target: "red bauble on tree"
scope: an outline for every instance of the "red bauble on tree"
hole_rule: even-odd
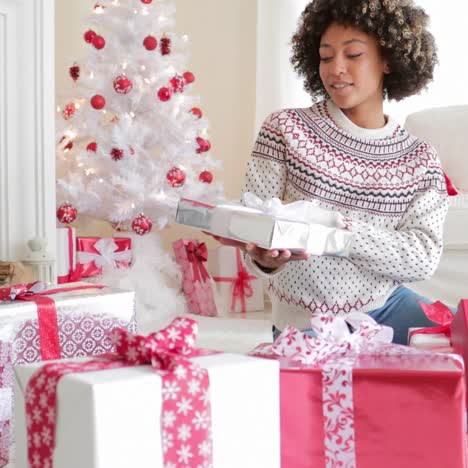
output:
[[[158,97],[161,101],[166,102],[170,100],[171,98],[172,93],[170,89],[166,87],[163,87],[159,89],[158,93]]]
[[[110,153],[113,160],[116,161],[122,160],[124,156],[124,152],[122,149],[116,148],[112,148]]]
[[[150,219],[142,213],[133,220],[131,225],[134,232],[139,235],[144,235],[150,232],[152,228],[152,223]]]
[[[97,110],[103,109],[105,106],[106,102],[105,98],[101,95],[95,95],[91,98],[90,102],[92,107]]]
[[[65,120],[67,120],[71,118],[75,114],[76,108],[74,103],[70,103],[66,105],[62,112],[62,115]]]
[[[201,109],[200,109],[197,107],[193,107],[190,111],[193,115],[200,119],[202,116],[203,115]]]
[[[96,152],[97,150],[97,143],[95,142],[91,142],[87,145],[86,150],[89,152]]]
[[[213,180],[213,174],[209,171],[202,171],[199,176],[199,180],[204,183],[210,184]]]
[[[197,153],[201,153],[208,152],[211,148],[211,144],[209,140],[204,139],[198,136],[196,140],[198,145],[197,152]]]
[[[162,55],[169,55],[171,52],[171,42],[170,38],[164,37],[160,39],[160,50]]]
[[[133,87],[133,83],[127,76],[123,75],[119,75],[114,79],[113,84],[114,89],[117,93],[122,94],[127,94],[131,91]]]
[[[92,43],[93,39],[97,36],[96,35],[95,31],[94,31],[90,29],[84,33],[84,40],[88,43]]]
[[[106,43],[104,37],[103,37],[99,35],[95,35],[93,39],[92,38],[92,43],[95,48],[99,50],[104,48]]]
[[[151,4],[153,0],[142,0],[140,1],[144,4]]]
[[[186,84],[190,84],[194,82],[195,81],[195,77],[193,73],[189,71],[188,71],[184,73],[183,76],[186,83]]]
[[[144,47],[148,50],[151,51],[156,49],[158,44],[157,39],[153,36],[150,35],[146,36],[143,42]]]
[[[69,151],[73,148],[73,143],[74,142],[70,141],[64,146],[64,151],[68,152]]]
[[[56,212],[57,218],[61,223],[65,223],[66,224],[71,223],[76,219],[77,215],[77,209],[71,204],[67,202],[60,205]]]
[[[69,68],[69,73],[71,77],[74,81],[77,81],[80,75],[80,68],[78,65],[74,65]]]
[[[181,186],[184,184],[186,177],[185,173],[180,168],[174,167],[167,173],[166,177],[169,184],[172,187],[176,188]]]
[[[176,75],[170,80],[170,84],[172,89],[175,93],[182,93],[184,90],[185,86],[185,82],[183,78],[179,75]]]

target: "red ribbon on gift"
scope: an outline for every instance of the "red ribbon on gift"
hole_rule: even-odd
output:
[[[234,313],[237,300],[241,300],[241,309],[242,313],[246,313],[246,298],[249,298],[253,296],[253,290],[251,281],[257,277],[249,274],[242,261],[240,249],[236,249],[237,275],[236,277],[213,277],[214,281],[219,282],[232,282],[232,294],[231,309]]]
[[[83,269],[83,265],[79,264],[76,267],[74,271],[72,267],[73,266],[74,248],[72,229],[71,227],[66,227],[67,231],[68,239],[68,248],[69,268],[69,272],[65,275],[56,277],[58,284],[68,283],[81,281],[82,277]]]
[[[421,301],[418,301],[423,311],[429,320],[439,325],[436,327],[426,327],[411,331],[409,334],[409,339],[418,334],[443,334],[450,339],[451,344],[451,326],[454,316],[454,314],[448,306],[439,301],[437,301],[432,304],[428,304]]]
[[[0,288],[0,301],[10,300],[14,301],[16,300],[34,302],[37,306],[37,312],[39,329],[40,351],[42,360],[60,359],[61,355],[60,350],[56,307],[54,299],[46,296],[64,292],[90,289],[103,288],[105,286],[95,285],[77,286],[73,287],[47,290],[42,282],[38,281],[27,284],[21,284],[5,288]]]
[[[30,380],[26,389],[26,414],[28,433],[28,458],[31,466],[52,468],[56,433],[57,389],[59,381],[66,374],[96,371],[149,364],[161,374],[163,399],[162,408],[162,422],[172,417],[172,424],[162,425],[164,466],[179,468],[190,466],[212,466],[211,411],[211,405],[208,397],[209,385],[208,372],[187,358],[203,354],[194,347],[197,335],[197,322],[188,318],[177,318],[167,328],[147,336],[135,336],[122,329],[113,330],[113,339],[118,355],[79,363],[63,361],[44,365]],[[185,430],[185,437],[180,437],[180,430]]]
[[[186,250],[188,259],[192,266],[194,277],[194,281],[204,282],[209,279],[209,274],[204,264],[208,259],[208,251],[205,243],[200,243],[197,241],[189,241],[186,246]]]

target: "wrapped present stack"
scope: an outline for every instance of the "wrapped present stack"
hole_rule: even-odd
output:
[[[41,365],[18,366],[15,371],[16,468],[27,468],[29,463],[33,466],[61,468],[168,468],[202,467],[225,468],[280,468],[279,443],[279,374],[277,362],[245,356],[202,351],[195,347],[197,324],[188,318],[178,318],[166,328],[147,337],[134,336],[123,330],[117,330],[114,334],[118,358],[80,361],[70,360]]]
[[[37,282],[0,289],[0,424],[2,428],[2,449],[6,445],[5,441],[9,436],[9,431],[11,412],[12,366],[24,363],[30,363],[53,359],[100,355],[113,351],[113,345],[107,334],[117,327],[122,327],[130,331],[135,331],[135,301],[134,292],[113,289],[102,286],[83,283],[73,283],[54,289],[46,289],[44,284]],[[3,454],[3,464],[6,464],[7,454]]]

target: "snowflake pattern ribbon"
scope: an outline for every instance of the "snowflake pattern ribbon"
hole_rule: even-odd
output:
[[[70,373],[86,372],[149,364],[162,377],[162,406],[161,427],[164,468],[185,468],[189,466],[212,468],[211,407],[209,397],[209,379],[207,371],[190,361],[190,357],[199,354],[194,347],[197,335],[197,322],[188,318],[177,318],[166,328],[146,337],[133,335],[122,329],[113,330],[113,338],[117,351],[117,358],[97,359],[83,363],[65,362],[46,364],[30,379],[26,391],[26,413],[28,432],[28,455],[30,466],[37,468],[52,468],[55,437],[57,394],[57,386],[60,378]]]

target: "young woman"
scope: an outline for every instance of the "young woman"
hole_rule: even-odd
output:
[[[384,99],[400,100],[423,90],[432,78],[437,58],[433,36],[427,31],[428,16],[410,0],[313,0],[304,10],[297,33],[293,37],[293,64],[316,104],[309,108],[281,110],[269,116],[260,130],[247,171],[245,189],[264,199],[276,196],[286,203],[305,199],[319,207],[339,213],[348,227],[349,241],[347,251],[323,256],[292,255],[289,251],[267,251],[253,245],[246,246],[249,267],[253,273],[269,279],[276,335],[287,323],[302,329],[308,329],[311,314],[320,313],[336,315],[357,311],[367,313],[380,323],[393,327],[395,343],[407,343],[408,326],[432,326],[417,302],[422,299],[402,284],[428,278],[434,273],[442,253],[442,235],[448,200],[443,171],[434,149],[410,134],[382,111]]]

